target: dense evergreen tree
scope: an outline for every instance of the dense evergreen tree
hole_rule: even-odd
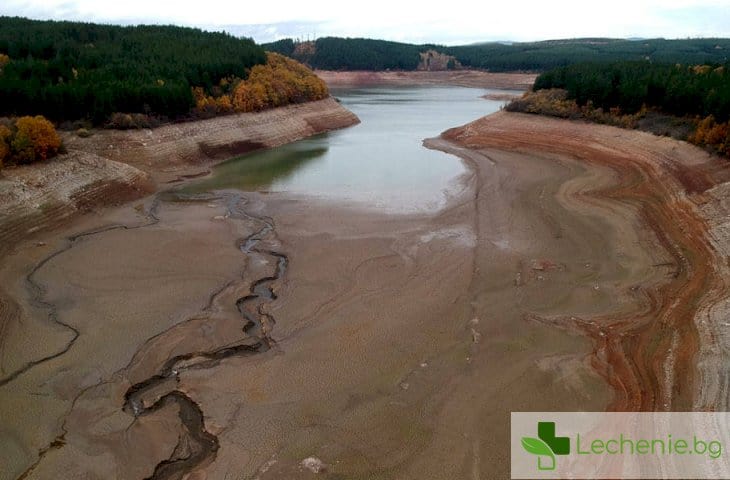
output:
[[[418,46],[386,41],[365,39],[342,39],[331,37],[319,38],[315,43],[315,52],[312,58],[312,64],[324,69],[375,70],[397,69],[402,70],[414,70],[418,65],[420,59]]]
[[[446,52],[453,55],[465,66],[498,71],[522,70],[539,71],[584,62],[649,61],[655,63],[678,63],[689,64],[722,63],[730,61],[730,39],[701,39],[667,40],[663,39],[629,40],[595,38],[591,39],[557,40],[538,42],[505,44],[493,43],[468,46],[449,47]]]
[[[691,66],[660,64],[653,64],[646,62],[621,62],[617,63],[588,63],[572,65],[552,70],[540,75],[535,82],[534,90],[557,88],[568,90],[568,98],[574,99],[580,106],[590,102],[606,110],[616,106],[626,113],[637,112],[643,105],[660,109],[665,112],[680,116],[689,115],[711,116],[722,122],[730,120],[730,68],[721,66]]]
[[[264,50],[249,39],[240,39],[224,33],[204,32],[198,29],[169,26],[131,26],[127,27],[71,22],[38,21],[0,16],[0,115],[31,115],[42,114],[53,120],[89,119],[98,124],[104,122],[113,112],[143,112],[174,118],[188,113],[195,104],[191,87],[200,87],[211,92],[226,77],[245,78],[250,67],[267,62]]]
[[[502,43],[494,42],[472,45],[447,47],[435,45],[417,45],[368,39],[328,37],[316,40],[313,51],[297,48],[292,40],[283,40],[263,46],[267,49],[291,56],[316,68],[339,70],[378,70],[389,69],[416,70],[419,60],[419,53],[432,49],[455,57],[464,67],[498,71],[542,71],[581,62],[592,61],[612,62],[619,61],[649,61],[653,63],[675,63],[690,64],[723,63],[730,61],[730,39],[697,39],[675,40],[654,39],[646,40],[627,40],[594,38],[521,43]]]
[[[266,44],[264,44],[265,50],[281,54],[287,56],[291,57],[294,53],[295,49],[295,42],[291,39],[288,38]]]
[[[347,38],[325,37],[316,40],[313,44],[313,49],[302,48],[295,50],[295,45],[291,40],[287,41],[283,40],[263,45],[266,49],[290,56],[309,64],[315,68],[337,70],[384,70],[388,69],[407,70],[416,70],[420,59],[419,53],[424,46],[413,45],[388,41],[358,38]]]

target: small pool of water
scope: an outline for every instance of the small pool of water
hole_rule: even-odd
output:
[[[313,137],[270,150],[250,154],[223,162],[214,168],[212,175],[187,186],[184,190],[198,192],[229,188],[293,193],[327,199],[341,203],[395,212],[434,211],[444,206],[449,191],[456,187],[458,177],[466,171],[464,165],[455,157],[422,147],[423,139],[437,136],[443,131],[497,111],[504,102],[479,98],[492,90],[457,87],[381,87],[332,90],[332,94],[361,119],[360,125]]]

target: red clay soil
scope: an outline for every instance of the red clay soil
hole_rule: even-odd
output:
[[[593,342],[592,366],[614,389],[615,397],[608,409],[615,411],[633,411],[692,410],[696,388],[695,356],[700,346],[695,320],[704,308],[717,302],[723,294],[724,287],[715,265],[722,261],[708,239],[708,222],[700,212],[700,206],[711,200],[704,192],[728,179],[729,165],[690,146],[678,148],[671,141],[636,132],[623,132],[633,137],[631,141],[616,141],[623,131],[613,128],[520,114],[500,113],[448,131],[442,135],[445,139],[472,149],[491,148],[510,151],[543,152],[569,157],[590,164],[610,167],[617,175],[617,183],[610,188],[589,192],[590,197],[628,203],[637,209],[645,226],[653,232],[660,245],[671,257],[670,273],[660,285],[637,285],[631,288],[643,307],[629,315],[609,316],[589,320],[575,318],[533,318],[589,336]]]

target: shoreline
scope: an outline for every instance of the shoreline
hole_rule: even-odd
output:
[[[0,268],[4,292],[3,372],[66,344],[70,334],[48,319],[64,322],[77,331],[71,349],[24,372],[2,387],[5,408],[18,412],[0,434],[9,447],[1,461],[28,478],[50,478],[57,470],[80,476],[91,470],[104,477],[147,477],[165,468],[217,480],[233,474],[266,479],[309,475],[300,462],[311,456],[321,459],[329,472],[349,477],[377,472],[387,478],[440,478],[445,470],[463,478],[473,475],[508,476],[509,464],[503,450],[509,438],[509,410],[720,409],[726,395],[716,373],[726,366],[721,335],[728,302],[722,280],[730,271],[720,254],[730,249],[722,218],[728,218],[726,170],[687,144],[617,128],[501,112],[449,130],[424,144],[462,158],[468,170],[447,207],[435,213],[390,215],[281,193],[246,192],[236,202],[230,192],[182,201],[150,197],[139,210],[128,203],[73,222],[71,230],[53,230],[39,246],[24,241]],[[240,326],[247,313],[259,319],[252,331]],[[285,273],[274,258],[286,257]],[[147,382],[163,371],[164,381]],[[658,335],[661,340],[654,346],[645,343]],[[254,302],[241,311],[241,300]],[[253,237],[260,243],[246,250]]]
[[[641,222],[637,227],[652,231],[655,238],[648,245],[660,245],[671,260],[667,265],[672,275],[654,287],[634,286],[630,288],[645,297],[635,312],[616,316],[604,314],[589,321],[572,317],[532,317],[555,327],[581,333],[594,341],[593,366],[614,389],[615,397],[608,409],[616,411],[654,411],[723,409],[727,403],[721,387],[709,372],[725,364],[724,337],[718,334],[720,320],[729,300],[723,279],[728,270],[723,259],[730,246],[730,240],[723,230],[728,188],[728,167],[722,160],[686,143],[656,137],[649,133],[619,134],[620,129],[590,123],[541,118],[526,114],[498,113],[443,133],[442,138],[468,149],[503,149],[534,154],[539,152],[577,159],[589,165],[607,166],[615,172],[619,181],[615,185],[579,193],[581,197],[628,202],[638,210]],[[603,140],[611,136],[637,140],[643,149],[635,142],[627,147]],[[455,153],[447,143],[437,148]],[[646,385],[647,377],[655,380]]]
[[[209,166],[237,156],[259,150],[272,148],[311,136],[347,127],[359,123],[357,116],[340,105],[332,96],[325,99],[280,107],[253,113],[244,113],[225,115],[208,119],[164,125],[151,130],[97,130],[91,137],[81,138],[73,133],[65,133],[62,140],[69,150],[78,150],[94,154],[125,163],[148,173],[158,183],[168,183],[198,175]]]
[[[397,86],[452,85],[477,88],[526,91],[532,87],[538,74],[524,73],[494,73],[476,70],[430,71],[341,71],[315,70],[316,75],[325,81],[329,87],[348,86],[376,86],[380,85]]]
[[[1,194],[0,223],[0,254],[25,237],[63,225],[80,214],[142,198],[156,191],[160,185],[182,181],[209,173],[210,166],[241,154],[257,150],[272,148],[307,137],[357,124],[360,120],[332,98],[322,100],[287,106],[256,113],[235,114],[184,123],[164,125],[151,130],[96,130],[92,136],[83,139],[73,133],[65,132],[61,136],[69,152],[45,162],[5,169],[0,177]]]

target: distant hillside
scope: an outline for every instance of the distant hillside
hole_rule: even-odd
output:
[[[454,62],[447,62],[445,68],[475,68],[493,71],[543,71],[562,66],[589,61],[607,62],[624,61],[648,61],[657,63],[708,64],[725,64],[730,58],[730,39],[700,39],[666,40],[662,39],[630,40],[599,38],[569,39],[524,43],[494,42],[460,46],[417,45],[369,39],[325,37],[312,42],[295,43],[291,38],[264,45],[264,48],[290,56],[315,68],[337,70],[382,70],[389,69],[414,70],[425,67],[421,62],[421,54],[430,50],[453,57]]]
[[[265,50],[249,39],[240,39],[227,34],[173,26],[118,26],[73,22],[37,21],[20,18],[0,17],[0,116],[43,115],[57,122],[84,120],[96,125],[105,124],[120,128],[150,127],[162,120],[206,116],[237,111],[250,111],[326,97],[326,86],[307,69],[288,59],[266,55]],[[250,73],[255,71],[255,78],[248,81]]]
[[[296,43],[290,39],[262,45],[267,49],[286,55],[308,64],[315,68],[329,70],[384,70],[388,69],[409,70],[416,70],[420,60],[420,52],[428,49],[423,46],[387,41],[358,38],[346,39],[331,37],[324,37],[312,42],[304,42]]]

